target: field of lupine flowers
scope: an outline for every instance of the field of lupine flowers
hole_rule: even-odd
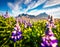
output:
[[[13,30],[14,26],[16,23],[14,18],[13,17],[7,18],[5,19],[4,17],[0,16],[0,47],[40,47],[41,39],[42,35],[43,36],[46,29],[45,27],[46,25],[46,20],[39,20],[36,22],[32,23],[32,27],[29,27],[29,26],[26,28],[24,28],[24,24],[22,23],[23,24],[19,23],[22,33],[22,39],[18,41],[14,42],[11,40],[10,41],[11,34]],[[56,39],[57,37],[58,43],[58,47],[60,47],[60,21],[55,21],[56,28],[51,30],[53,31],[53,34],[54,32]]]

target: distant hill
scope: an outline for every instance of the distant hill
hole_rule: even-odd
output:
[[[31,18],[47,18],[48,16],[48,14],[44,13],[42,13],[36,16],[27,14],[22,13],[24,14],[19,14],[18,17],[22,17],[23,16]]]
[[[23,16],[31,18],[35,18],[35,16],[33,15],[26,14],[22,13],[24,14],[19,14],[18,17],[22,17]]]
[[[47,18],[48,17],[48,13],[47,15],[44,11],[44,13],[42,13],[36,16],[38,18]]]

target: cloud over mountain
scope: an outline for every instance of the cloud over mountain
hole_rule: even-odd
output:
[[[11,14],[15,16],[19,15],[20,14],[25,13],[26,15],[26,13],[31,15],[35,15],[35,16],[41,13],[47,12],[45,13],[52,15],[53,15],[57,17],[57,15],[60,15],[59,13],[60,11],[60,0],[14,0],[14,2],[9,2],[8,0],[7,4],[10,10],[11,10]]]

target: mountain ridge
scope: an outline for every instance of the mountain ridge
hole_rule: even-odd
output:
[[[22,17],[23,16],[31,18],[47,18],[48,17],[48,13],[47,15],[44,11],[44,13],[40,13],[40,14],[36,16],[34,15],[25,14],[23,13],[24,14],[19,14],[18,17]]]

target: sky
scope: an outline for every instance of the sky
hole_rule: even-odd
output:
[[[18,15],[23,13],[26,14],[26,13],[31,15],[35,15],[35,16],[41,13],[45,13],[44,12],[48,14],[49,15],[51,15],[55,17],[60,18],[60,0],[0,0],[0,13],[5,13],[7,9],[9,13],[11,16],[18,16]]]

